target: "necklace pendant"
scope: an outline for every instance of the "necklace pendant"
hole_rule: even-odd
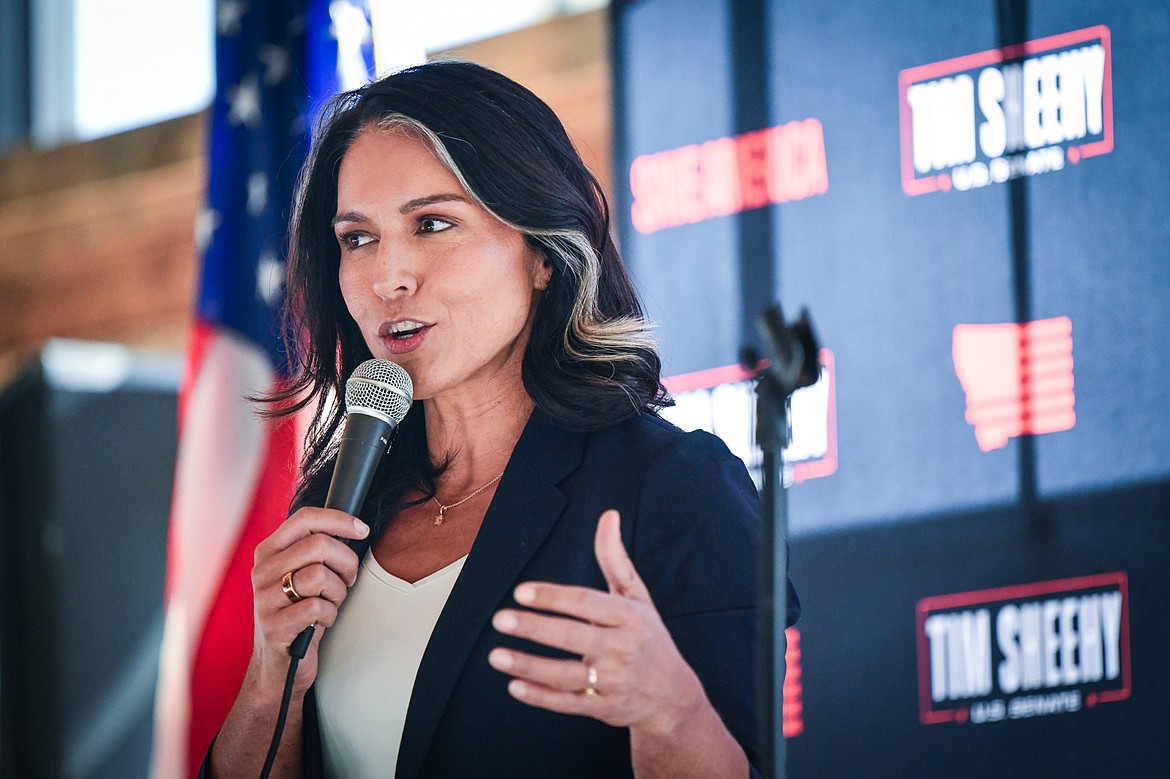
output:
[[[442,525],[444,518],[443,513],[444,515],[443,509],[440,509],[439,513],[435,517],[433,525],[437,527]]]

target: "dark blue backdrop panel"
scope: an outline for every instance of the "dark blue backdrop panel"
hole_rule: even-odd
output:
[[[1035,534],[1027,517],[1010,508],[965,512],[942,522],[932,519],[862,527],[794,539],[791,571],[803,599],[800,631],[803,732],[789,741],[789,772],[792,777],[1129,777],[1143,779],[1170,776],[1170,753],[1162,745],[1170,721],[1165,702],[1170,693],[1170,677],[1162,671],[1170,629],[1162,611],[1170,590],[1164,559],[1170,540],[1170,481],[1121,490],[1084,494],[1051,501],[1047,507],[1060,531],[1049,535]],[[914,610],[922,598],[1120,571],[1128,578],[1129,647],[1122,646],[1122,661],[1132,668],[1129,698],[1092,706],[1077,685],[1056,688],[1080,701],[1077,710],[993,721],[922,723]],[[995,695],[987,696],[1010,704],[1014,696]],[[1031,694],[1052,695],[1042,688]]]
[[[627,148],[618,150],[618,180],[628,184],[629,164],[636,156],[661,152],[733,134],[733,111],[731,99],[730,18],[728,3],[703,0],[647,0],[626,6],[619,31],[623,73],[619,76],[625,109],[623,129]],[[652,320],[656,322],[667,375],[734,363],[738,347],[740,318],[738,242],[732,219],[686,225],[645,234],[632,230],[628,211],[616,215],[623,228],[623,250]]]
[[[788,748],[793,776],[1166,776],[1170,765],[1159,740],[1168,727],[1166,675],[1160,672],[1168,632],[1159,610],[1166,600],[1167,502],[1170,498],[1170,370],[1164,364],[1170,321],[1170,90],[1170,9],[1162,2],[1028,0],[1028,41],[1105,26],[1110,42],[1113,151],[1083,158],[1058,144],[1064,167],[1014,182],[907,195],[898,76],[905,70],[1000,48],[997,2],[907,0],[894,4],[773,0],[767,4],[769,126],[813,117],[823,127],[829,187],[821,194],[771,207],[771,240],[781,300],[790,314],[806,304],[835,360],[838,470],[790,489],[793,576],[805,607],[801,623],[803,729]],[[1085,685],[1054,683],[1023,696],[1003,690],[946,699],[973,721],[935,722],[923,714],[923,679],[916,606],[978,591],[1026,590],[1059,580],[1106,576],[1127,580],[1126,694],[1107,700]],[[728,3],[647,1],[618,4],[620,61],[614,77],[622,102],[618,181],[625,181],[632,158],[751,130],[733,125]],[[732,363],[741,304],[739,242],[753,229],[733,215],[643,235],[633,231],[627,207],[617,212],[624,250],[658,320],[670,374]],[[1017,316],[1071,321],[1076,425],[982,451],[966,415],[968,398],[953,361],[955,326],[1013,323]],[[1031,701],[1077,700],[1076,710],[975,723],[996,702],[1028,715]],[[1044,627],[1050,659],[1064,650],[1048,639],[1070,627],[1052,619]],[[1034,465],[1038,491],[1030,495],[1028,477]]]
[[[996,47],[996,23],[985,0],[941,4],[924,0],[899,3],[894,10],[877,3],[827,4],[811,0],[771,3],[771,72],[775,117],[816,116],[823,122],[830,183],[828,194],[774,208],[781,297],[786,309],[809,305],[823,341],[836,352],[839,467],[834,476],[799,485],[791,494],[793,532],[1014,500],[1017,482],[1015,445],[990,454],[981,453],[964,415],[965,401],[951,357],[952,331],[957,322],[1009,322],[1013,318],[1007,194],[1004,187],[910,197],[901,188],[898,75],[903,69]]]
[[[1086,2],[1071,4],[1057,0],[1031,1],[1031,38],[1103,24],[1111,31],[1114,151],[1028,180],[1030,243],[1034,316],[1069,316],[1073,325],[1077,420],[1073,430],[1037,438],[1039,491],[1055,494],[1164,476],[1170,472],[1170,370],[1166,357],[1170,330],[1170,89],[1170,5],[1152,2]]]

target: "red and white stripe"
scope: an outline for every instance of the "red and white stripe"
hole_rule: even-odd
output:
[[[238,692],[252,648],[252,597],[250,577],[254,548],[284,520],[293,490],[301,438],[295,419],[264,420],[257,414],[258,406],[244,398],[274,389],[279,379],[267,354],[245,338],[197,323],[193,332],[179,408],[179,446],[171,515],[166,600],[166,619],[155,713],[155,739],[151,776],[159,779],[194,776],[209,742],[221,726]]]

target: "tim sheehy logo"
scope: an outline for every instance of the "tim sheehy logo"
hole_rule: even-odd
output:
[[[959,324],[953,330],[953,357],[956,373],[966,394],[966,419],[974,427],[976,440],[982,452],[1004,447],[1009,437],[1056,432],[1071,429],[1075,426],[1072,322],[1067,316],[1026,323]]]
[[[925,725],[946,722],[983,723],[1069,713],[1130,697],[1131,688],[1128,587],[1125,571],[1090,576],[925,598],[917,606],[920,719]]]
[[[1113,151],[1110,30],[1102,25],[904,70],[899,75],[902,183],[908,196],[943,190],[967,190],[1020,177],[1060,170],[1083,159]]]
[[[811,118],[731,137],[721,138],[634,158],[630,170],[630,185],[632,194],[631,219],[636,231],[647,233],[761,207],[773,203],[782,203],[828,192],[828,179],[823,130],[819,120]]]
[[[719,436],[732,452],[746,464],[757,486],[762,486],[761,455],[755,444],[755,389],[749,373],[740,366],[732,365],[668,377],[663,382],[675,401],[675,406],[663,410],[662,416],[685,430],[701,429]],[[821,368],[819,378],[813,385],[797,390],[791,397],[789,416],[791,440],[784,453],[784,482],[789,484],[830,475],[837,470],[837,445],[835,403],[835,366],[832,351],[823,348],[818,355]]]

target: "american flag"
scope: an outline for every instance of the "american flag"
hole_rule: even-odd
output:
[[[368,1],[274,0],[267,2],[219,1],[216,10],[217,91],[210,117],[206,202],[196,222],[196,242],[202,258],[202,274],[179,402],[179,446],[170,527],[166,600],[166,621],[155,710],[155,734],[151,776],[161,779],[194,775],[210,741],[221,726],[238,691],[252,648],[252,598],[250,578],[254,547],[284,519],[293,490],[302,432],[293,418],[265,422],[245,398],[274,389],[287,379],[288,365],[279,334],[287,227],[296,179],[307,148],[312,110],[337,89],[358,86],[370,77],[373,50]]]

